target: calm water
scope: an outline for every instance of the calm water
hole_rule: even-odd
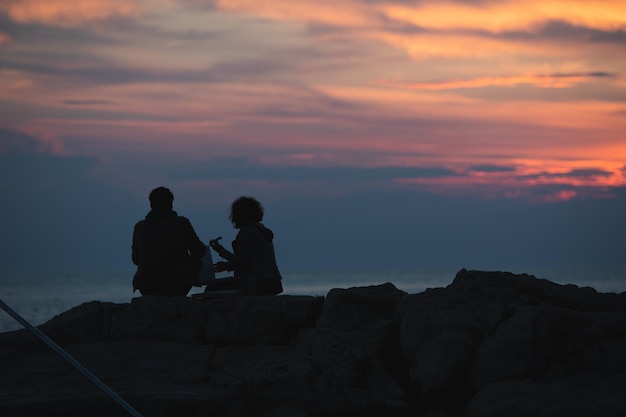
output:
[[[76,273],[55,274],[45,277],[38,275],[6,276],[0,277],[0,298],[32,324],[37,325],[44,323],[56,315],[82,303],[96,300],[105,302],[126,303],[139,294],[133,295],[130,281],[133,271],[124,272]],[[330,289],[382,284],[390,281],[398,288],[409,293],[419,293],[428,288],[444,287],[450,284],[459,268],[433,268],[429,269],[402,269],[389,271],[335,270],[331,271],[297,270],[283,270],[285,295],[326,295]],[[504,270],[516,273],[528,273],[558,283],[592,287],[601,292],[626,292],[626,267],[581,267],[577,268],[547,267],[533,268],[472,268],[487,270]],[[22,327],[0,308],[0,332],[15,330]],[[193,288],[191,293],[201,292],[201,288]]]

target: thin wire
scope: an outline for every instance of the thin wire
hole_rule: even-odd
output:
[[[122,398],[105,384],[86,368],[38,329],[32,325],[9,306],[5,302],[0,299],[0,306],[11,316],[28,330],[35,334],[40,339],[79,371],[98,387],[100,389],[115,401],[134,417],[144,417]]]

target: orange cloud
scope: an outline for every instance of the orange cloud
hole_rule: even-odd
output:
[[[495,103],[489,100],[480,100],[461,96],[457,93],[436,91],[433,87],[425,90],[401,89],[393,89],[340,86],[318,86],[321,91],[336,99],[354,102],[362,105],[359,110],[362,114],[370,109],[372,117],[386,116],[392,118],[397,116],[442,119],[521,123],[527,125],[554,127],[573,129],[591,129],[596,137],[594,147],[608,142],[623,140],[619,127],[626,129],[626,120],[620,115],[624,107],[620,102],[586,101],[563,101],[559,102],[535,100],[517,100],[513,98]],[[575,135],[588,144],[588,136],[593,133],[581,131]],[[545,143],[536,149],[541,152],[545,150],[549,143]],[[556,143],[557,148],[562,148],[565,143]],[[527,148],[529,143],[522,143],[522,147]],[[574,137],[569,135],[567,141],[571,141]],[[515,144],[511,142],[510,147],[515,148]],[[479,82],[486,83],[486,78]],[[546,142],[539,137],[539,142]],[[440,87],[453,85],[445,84]],[[567,147],[562,151],[569,151]],[[597,135],[602,131],[602,136]]]
[[[341,31],[318,38],[325,40],[334,38],[367,39],[377,40],[404,50],[414,59],[422,59],[434,57],[485,57],[515,55],[522,53],[546,54],[553,57],[578,54],[581,46],[569,47],[562,45],[551,45],[545,42],[526,42],[480,35],[485,32],[496,34],[512,31],[534,32],[552,21],[566,22],[574,26],[602,30],[623,30],[626,26],[626,2],[612,0],[590,1],[554,0],[516,0],[471,4],[463,4],[455,2],[420,2],[414,5],[400,5],[394,2],[379,2],[373,3],[350,0],[341,1],[281,0],[218,0],[215,5],[219,10],[236,13],[243,13],[275,20],[317,24],[341,27]],[[418,34],[396,30],[397,26],[409,24],[428,31]]]
[[[423,3],[413,6],[390,5],[386,8],[385,12],[388,17],[395,20],[407,22],[423,28],[442,30],[485,30],[496,33],[521,30],[532,31],[550,21],[562,21],[570,23],[576,26],[583,26],[596,29],[613,30],[626,28],[626,4],[622,1],[579,1],[563,0],[559,1],[541,0],[525,0],[523,1],[506,1],[472,5],[449,2],[439,2]]]
[[[484,31],[499,32],[517,30],[532,30],[550,21],[564,21],[574,25],[605,30],[613,30],[626,28],[626,4],[620,0],[602,0],[591,2],[583,0],[513,0],[497,2],[466,4],[452,1],[442,2],[421,2],[415,5],[405,6],[392,1],[372,3],[347,0],[339,2],[326,0],[301,0],[296,2],[291,0],[216,0],[216,7],[221,10],[248,13],[279,20],[294,20],[346,26],[357,26],[373,29],[392,21],[414,24],[419,27],[440,30],[470,29]]]
[[[526,84],[546,88],[567,88],[587,81],[594,78],[603,77],[612,77],[612,74],[600,73],[572,73],[570,74],[548,74],[546,75],[534,74],[500,77],[487,77],[462,80],[456,80],[437,82],[430,82],[404,83],[385,80],[373,83],[377,85],[395,87],[419,90],[437,90],[466,89],[488,87],[494,86],[499,87],[513,87]]]
[[[521,43],[496,39],[490,39],[474,35],[457,35],[452,33],[442,34],[425,33],[417,35],[413,34],[397,33],[382,30],[380,31],[371,31],[357,34],[357,36],[366,37],[378,40],[399,49],[405,50],[408,55],[414,59],[421,60],[432,58],[448,58],[455,57],[474,58],[491,56],[495,54],[508,55],[514,48],[517,53],[525,51],[529,52],[538,49],[534,46]]]
[[[503,170],[475,170],[471,166],[453,168],[459,175],[431,178],[400,178],[396,180],[400,183],[411,184],[428,184],[446,187],[460,187],[472,185],[519,186],[532,187],[542,185],[561,185],[575,187],[626,187],[626,177],[623,167],[623,161],[586,160],[548,159],[506,160],[498,159],[499,163],[514,168]]]
[[[20,23],[40,23],[54,26],[69,27],[80,25],[86,23],[114,17],[123,17],[135,15],[139,9],[136,0],[74,0],[70,1],[64,0],[14,0],[0,4],[0,11],[5,13],[13,20]]]

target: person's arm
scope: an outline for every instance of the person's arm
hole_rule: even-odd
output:
[[[221,236],[217,238],[210,240],[209,246],[218,253],[219,256],[227,260],[228,261],[232,260],[234,258],[234,254],[229,251],[220,244],[219,241],[221,238]]]
[[[233,243],[235,251],[233,257],[229,261],[234,270],[243,270],[248,269],[252,261],[254,242],[255,234],[257,231],[249,227],[244,226],[239,232],[234,243]]]
[[[186,233],[187,238],[186,241],[186,246],[192,257],[197,257],[199,258],[205,255],[206,251],[206,247],[204,243],[200,240],[188,219],[183,218],[185,223]]]
[[[233,267],[228,260],[234,258],[234,254],[224,248],[219,242],[222,238],[221,236],[215,239],[211,239],[209,242],[209,246],[218,253],[219,256],[227,260],[226,262],[223,261],[219,261],[214,264],[214,272],[232,271]]]
[[[219,238],[210,241],[210,246],[223,258],[228,262],[220,262],[216,263],[215,271],[220,272],[225,270],[232,271],[246,269],[251,262],[254,236],[255,231],[249,228],[243,227],[239,231],[235,240],[233,243],[234,253],[232,253],[219,244]]]

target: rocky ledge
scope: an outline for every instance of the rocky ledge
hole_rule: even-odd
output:
[[[189,298],[143,297],[126,304],[90,302],[71,309],[41,326],[41,330],[79,361],[144,416],[389,416],[538,417],[626,416],[626,294],[608,294],[570,285],[560,285],[525,274],[461,270],[449,286],[408,295],[388,283],[376,286],[331,290],[326,297],[294,296],[260,297],[236,297],[202,300]],[[126,416],[127,412],[29,332],[23,330],[0,334],[0,416]]]

